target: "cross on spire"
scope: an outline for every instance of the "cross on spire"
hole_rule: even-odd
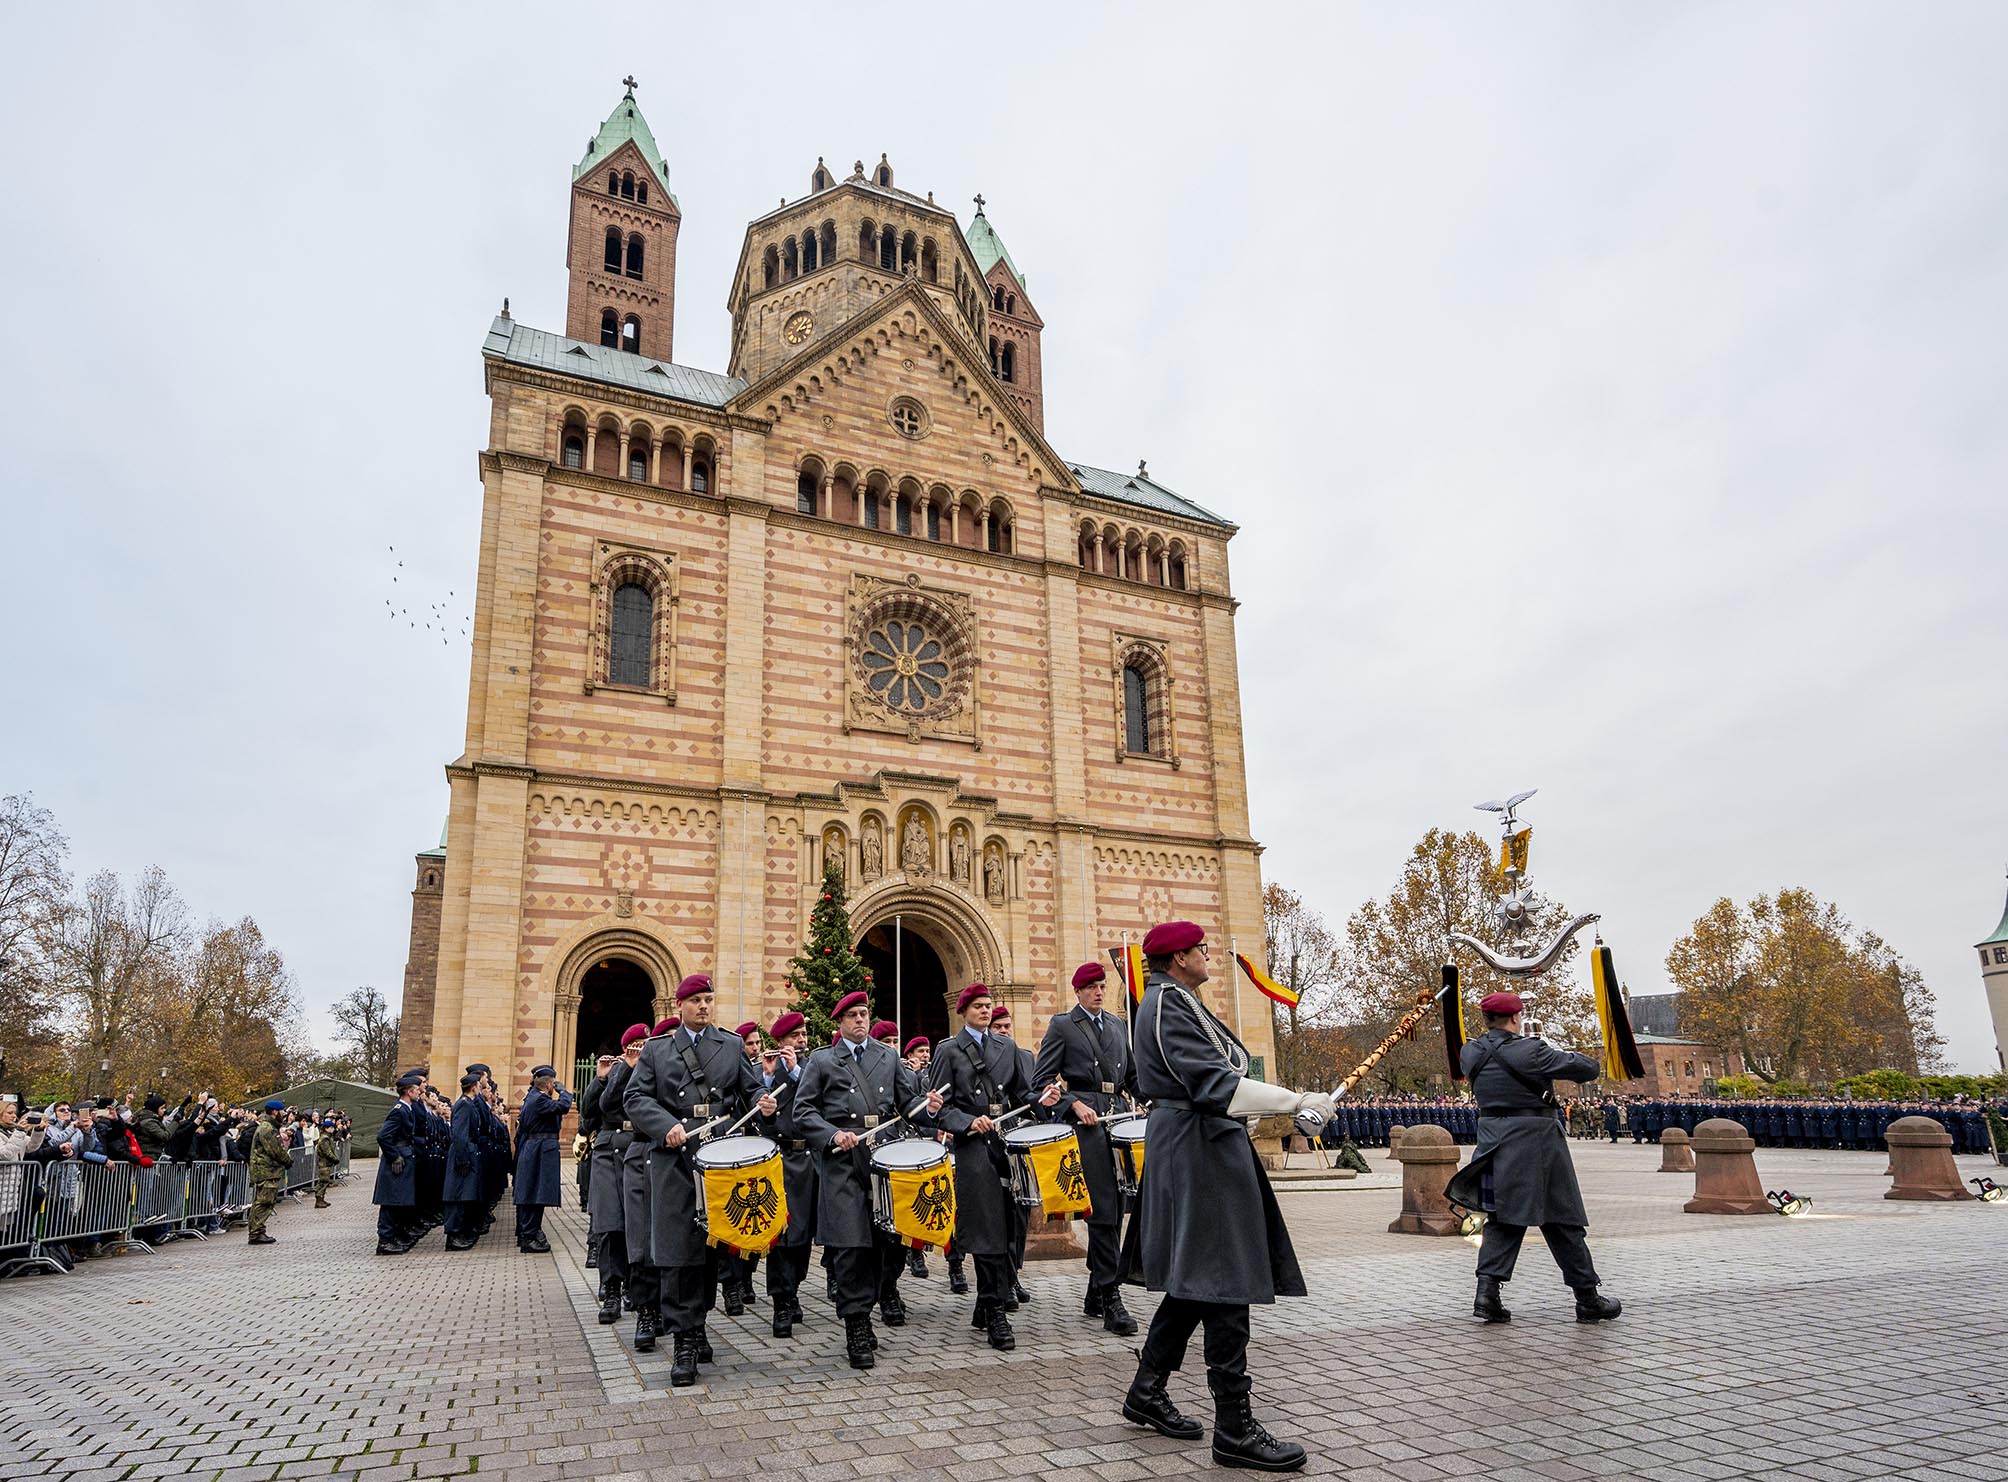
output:
[[[632,97],[638,84],[634,76],[631,74],[623,79],[624,85],[626,89],[627,96]]]
[[[982,215],[985,202],[985,198],[979,193],[973,197],[977,210],[977,214]]]

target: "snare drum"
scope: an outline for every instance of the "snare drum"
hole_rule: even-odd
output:
[[[1148,1118],[1147,1114],[1129,1114],[1105,1120],[1102,1124],[1106,1129],[1114,1160],[1118,1192],[1124,1198],[1134,1200],[1138,1195],[1145,1157],[1145,1137]]]
[[[695,1223],[709,1234],[711,1229],[707,1199],[707,1183],[712,1183],[721,1198],[729,1198],[738,1181],[728,1176],[738,1171],[754,1167],[776,1157],[780,1150],[777,1143],[765,1137],[742,1135],[714,1139],[698,1146],[693,1155],[695,1192]],[[763,1192],[755,1190],[748,1197]]]
[[[945,1247],[954,1234],[953,1172],[948,1148],[931,1140],[911,1139],[883,1144],[872,1149],[870,1161],[874,1225],[909,1246],[931,1244]]]
[[[1028,1209],[1042,1209],[1048,1214],[1089,1212],[1089,1202],[1077,1135],[1073,1129],[1056,1123],[1012,1128],[1003,1134],[1010,1163],[1010,1189],[1017,1203]]]

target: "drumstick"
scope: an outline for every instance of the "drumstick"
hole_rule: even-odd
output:
[[[858,1146],[868,1146],[877,1138],[916,1115],[925,1108],[928,1097],[922,1096],[916,1100],[907,1108],[876,1128],[872,1129],[861,1136]]]

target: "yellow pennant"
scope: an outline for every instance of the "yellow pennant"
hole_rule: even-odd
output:
[[[707,1239],[711,1244],[748,1254],[767,1252],[785,1232],[788,1222],[782,1155],[778,1152],[761,1163],[740,1169],[704,1169]]]
[[[1028,1155],[1041,1197],[1045,1215],[1084,1214],[1092,1213],[1091,1203],[1082,1163],[1078,1137],[1071,1135],[1033,1146]]]
[[[1503,873],[1509,869],[1516,869],[1524,874],[1527,870],[1530,851],[1531,826],[1518,830],[1502,839],[1499,869]]]
[[[888,1174],[895,1229],[902,1242],[916,1248],[926,1245],[946,1247],[955,1230],[956,1208],[952,1165],[945,1162],[933,1168],[917,1170],[895,1170]]]

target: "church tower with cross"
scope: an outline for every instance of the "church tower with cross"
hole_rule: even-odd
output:
[[[1071,973],[1167,919],[1198,920],[1220,946],[1207,996],[1259,1059],[1272,1047],[1267,1003],[1234,974],[1227,948],[1261,954],[1261,881],[1245,783],[1227,519],[1155,479],[1068,458],[1046,440],[1040,315],[980,196],[967,225],[933,192],[903,183],[886,153],[806,170],[805,189],[749,223],[728,284],[729,345],[720,370],[672,358],[679,203],[631,79],[569,178],[568,297],[562,333],[498,314],[481,349],[493,412],[480,462],[481,529],[464,750],[449,764],[446,842],[421,861],[440,888],[415,902],[402,1057],[442,1075],[479,1060],[519,1091],[533,1065],[555,1063],[576,1087],[629,1025],[665,1017],[681,976],[710,973],[727,1023],[778,1015],[827,870],[843,885],[856,948],[873,974],[874,1013],[917,1035],[946,1033],[956,992],[972,980],[989,984],[1030,1043],[1071,999]]]

